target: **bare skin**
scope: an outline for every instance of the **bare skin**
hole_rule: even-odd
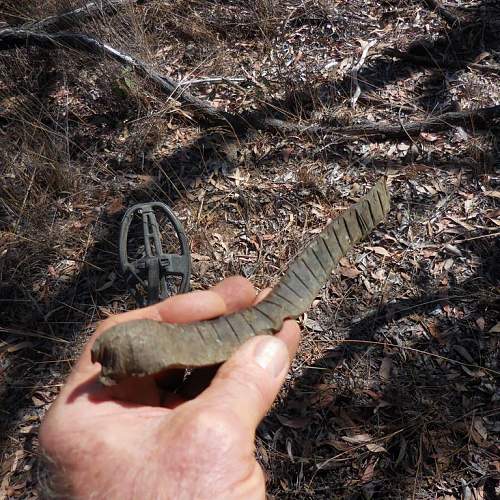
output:
[[[214,374],[214,369],[199,369],[184,384],[180,393],[158,388],[173,387],[182,379],[182,374],[174,372],[162,375],[161,383],[153,378],[130,379],[115,387],[104,387],[98,381],[100,366],[90,362],[90,350],[96,337],[115,324],[141,318],[176,323],[187,323],[228,314],[251,305],[262,298],[246,279],[234,277],[223,281],[210,290],[173,297],[159,304],[112,317],[101,323],[43,422],[40,433],[40,444],[62,478],[72,498],[140,499],[265,499],[265,477],[254,456],[255,429],[271,407],[282,385],[299,342],[299,329],[295,321],[286,321],[281,331],[274,336],[261,336],[250,339]]]

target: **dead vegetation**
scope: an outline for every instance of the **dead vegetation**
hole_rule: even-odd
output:
[[[125,208],[138,201],[157,199],[171,204],[187,229],[194,260],[193,288],[205,288],[233,273],[249,277],[259,288],[273,283],[299,248],[333,216],[363,194],[381,173],[389,174],[394,207],[386,223],[346,258],[302,321],[304,335],[301,350],[279,402],[259,430],[257,451],[269,477],[269,494],[276,498],[497,498],[500,467],[498,437],[499,228],[500,106],[500,3],[496,0],[468,2],[272,0],[232,1],[107,1],[77,20],[65,19],[64,31],[86,35],[142,62],[150,71],[169,79],[176,89],[169,94],[132,67],[75,48],[23,46],[0,50],[0,421],[2,450],[0,498],[36,498],[37,426],[96,321],[133,306],[117,267],[118,225]],[[0,8],[0,28],[58,33],[60,16],[84,5],[83,1],[48,2],[4,2]],[[215,109],[221,119],[213,120],[185,99],[186,92]],[[367,136],[367,129],[384,123],[399,133]],[[409,130],[407,124],[438,123],[438,128]],[[477,110],[488,110],[488,119],[479,119]],[[457,113],[470,117],[452,122]]]

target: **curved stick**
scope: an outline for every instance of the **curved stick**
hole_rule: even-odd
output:
[[[70,49],[111,59],[123,66],[131,68],[137,75],[152,83],[171,98],[188,107],[193,112],[207,121],[216,124],[228,124],[237,129],[246,129],[249,125],[245,120],[237,115],[215,108],[208,102],[194,96],[172,79],[159,73],[140,60],[133,57],[127,53],[117,49],[86,34],[66,32],[48,33],[42,33],[26,29],[6,28],[0,31],[0,51],[33,46],[52,49]]]
[[[147,320],[137,320],[115,326],[102,334],[96,341],[92,349],[92,361],[102,364],[101,382],[109,385],[127,377],[149,375],[173,368],[194,368],[223,363],[244,342],[252,336],[264,334],[274,334],[280,330],[285,320],[295,318],[307,310],[339,261],[351,247],[362,239],[378,224],[383,220],[391,207],[385,178],[381,178],[363,199],[344,212],[325,228],[295,260],[277,285],[262,302],[245,310],[215,319],[188,324],[170,324]]]

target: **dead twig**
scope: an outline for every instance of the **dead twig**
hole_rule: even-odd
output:
[[[213,77],[206,77],[188,80],[179,82],[179,86],[186,87],[208,84],[224,84],[245,83],[249,82],[249,79],[242,77],[233,77],[215,76]]]
[[[348,136],[360,136],[370,138],[398,138],[418,135],[422,132],[436,132],[445,131],[455,126],[478,129],[488,128],[492,120],[500,118],[500,105],[471,111],[445,113],[420,122],[410,122],[405,124],[395,125],[382,122],[342,127],[330,127],[318,124],[303,125],[264,116],[260,113],[247,113],[239,115],[217,109],[208,102],[194,96],[184,89],[182,85],[150,68],[147,64],[94,38],[83,34],[63,32],[53,34],[37,33],[27,30],[9,28],[0,31],[0,51],[23,47],[34,46],[52,49],[68,48],[110,59],[130,68],[139,76],[149,81],[170,98],[174,99],[199,118],[215,125],[228,125],[235,132],[246,131],[250,128],[286,133]]]
[[[36,332],[21,330],[14,329],[6,327],[0,327],[0,332],[7,334],[20,336],[34,338],[43,339],[51,341],[69,344],[69,341],[55,336],[50,336],[46,335]]]

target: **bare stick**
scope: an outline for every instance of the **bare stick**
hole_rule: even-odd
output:
[[[373,139],[379,139],[398,138],[418,135],[422,132],[439,132],[448,130],[455,126],[461,126],[471,129],[486,129],[490,127],[493,120],[500,119],[500,105],[470,111],[458,112],[450,112],[435,116],[420,122],[409,122],[395,125],[384,122],[370,123],[341,127],[331,127],[314,124],[309,126],[296,124],[276,119],[265,119],[266,128],[283,131],[285,133],[307,133],[328,136],[336,135],[341,136],[362,136]]]
[[[242,77],[235,77],[216,76],[212,77],[204,77],[190,80],[186,80],[179,82],[179,86],[186,87],[208,84],[227,84],[244,83],[249,82],[249,79]]]
[[[351,104],[354,109],[358,100],[361,94],[361,88],[358,81],[358,73],[364,64],[370,48],[374,46],[377,42],[375,39],[366,43],[363,50],[358,64],[354,66],[352,73],[352,78],[355,85],[356,89],[355,93],[351,100]]]
[[[151,68],[145,63],[124,52],[114,48],[87,35],[76,33],[61,32],[52,34],[40,33],[22,29],[5,29],[0,31],[0,50],[6,50],[34,46],[53,49],[68,48],[111,59],[124,66],[130,67],[136,74],[152,83],[170,98],[174,99],[187,107],[190,111],[209,122],[220,125],[225,124],[234,129],[248,128],[249,124],[242,117],[215,108],[209,103],[194,96],[169,77],[162,75]]]

